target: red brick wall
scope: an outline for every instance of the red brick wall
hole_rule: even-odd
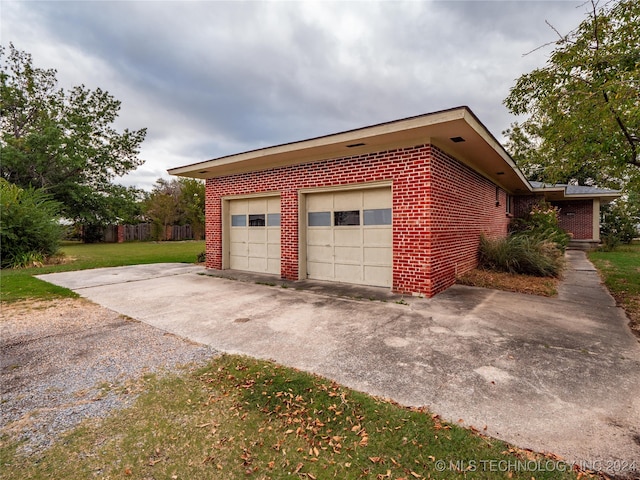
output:
[[[533,206],[540,203],[542,201],[544,201],[544,196],[530,195],[522,196],[514,197],[514,217],[524,217],[528,215],[531,211]]]
[[[593,200],[577,200],[575,201],[568,201],[552,202],[552,204],[560,209],[559,216],[559,223],[560,227],[571,234],[573,239],[580,240],[589,240],[593,239]]]
[[[505,194],[500,190],[500,206],[496,208],[496,186],[431,145],[423,145],[414,147],[277,168],[268,170],[207,179],[206,215],[207,268],[221,269],[222,265],[221,197],[275,191],[281,194],[281,277],[293,280],[298,279],[298,189],[355,184],[392,179],[393,185],[393,290],[400,293],[418,293],[431,296],[454,283],[456,270],[460,273],[475,266],[480,231],[495,235],[506,235]]]
[[[436,293],[450,287],[455,281],[455,276],[472,269],[477,265],[477,254],[481,233],[492,238],[506,236],[509,220],[506,210],[507,193],[501,189],[496,191],[496,185],[434,147],[432,167],[433,176],[431,192],[432,203],[430,236],[432,244],[430,253],[432,288]]]
[[[593,200],[577,200],[575,201],[555,201],[550,203],[560,209],[559,220],[559,225],[562,229],[571,234],[573,239],[580,240],[589,240],[593,238]],[[542,196],[522,196],[514,198],[514,216],[518,217],[522,217],[526,215],[531,211],[531,207],[545,198]]]

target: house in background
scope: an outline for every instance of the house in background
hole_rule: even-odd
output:
[[[515,215],[518,216],[523,215],[532,203],[536,203],[543,199],[559,209],[559,219],[560,227],[571,234],[572,238],[569,247],[584,249],[593,249],[600,243],[600,206],[620,197],[620,192],[616,190],[601,189],[593,187],[562,184],[545,184],[540,182],[530,181],[532,189],[532,195],[519,197]]]
[[[398,293],[432,296],[454,284],[457,276],[475,267],[480,236],[505,237],[511,217],[538,198],[567,203],[576,213],[565,223],[576,238],[596,239],[597,209],[602,202],[615,198],[616,194],[597,192],[575,194],[567,187],[534,186],[526,179],[502,146],[466,106],[301,141],[235,154],[169,170],[169,174],[206,179],[206,267],[210,269],[230,269],[273,274],[289,280],[311,279],[388,287]]]

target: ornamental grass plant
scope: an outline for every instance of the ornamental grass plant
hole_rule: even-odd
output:
[[[509,235],[504,238],[495,238],[481,237],[479,251],[479,266],[485,269],[504,272],[545,277],[559,277],[564,265],[563,255],[570,239],[569,235],[560,228],[558,218],[559,210],[546,202],[541,202],[533,206],[528,214],[511,222]]]

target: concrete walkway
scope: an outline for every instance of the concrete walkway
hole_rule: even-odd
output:
[[[239,274],[240,281],[206,275],[201,268],[176,264],[152,265],[49,274],[38,278],[67,287],[104,306],[157,327],[227,352],[241,353],[318,373],[350,387],[412,406],[425,405],[449,421],[474,427],[524,448],[552,452],[588,468],[638,464],[640,457],[640,345],[627,326],[627,318],[600,284],[597,274],[582,252],[568,253],[569,269],[557,298],[546,298],[457,285],[431,299],[399,298],[382,289],[348,288],[349,295],[360,299],[336,297],[334,284],[303,282],[280,286],[278,281]]]

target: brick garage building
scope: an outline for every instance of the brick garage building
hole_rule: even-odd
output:
[[[312,279],[388,287],[395,292],[431,296],[451,286],[458,275],[475,267],[480,234],[495,237],[505,236],[513,208],[526,208],[527,201],[544,195],[527,181],[504,149],[467,107],[452,109],[302,141],[232,155],[169,170],[171,174],[206,179],[206,266],[210,269],[233,269],[273,274],[289,280]],[[529,200],[518,203],[518,197]]]

